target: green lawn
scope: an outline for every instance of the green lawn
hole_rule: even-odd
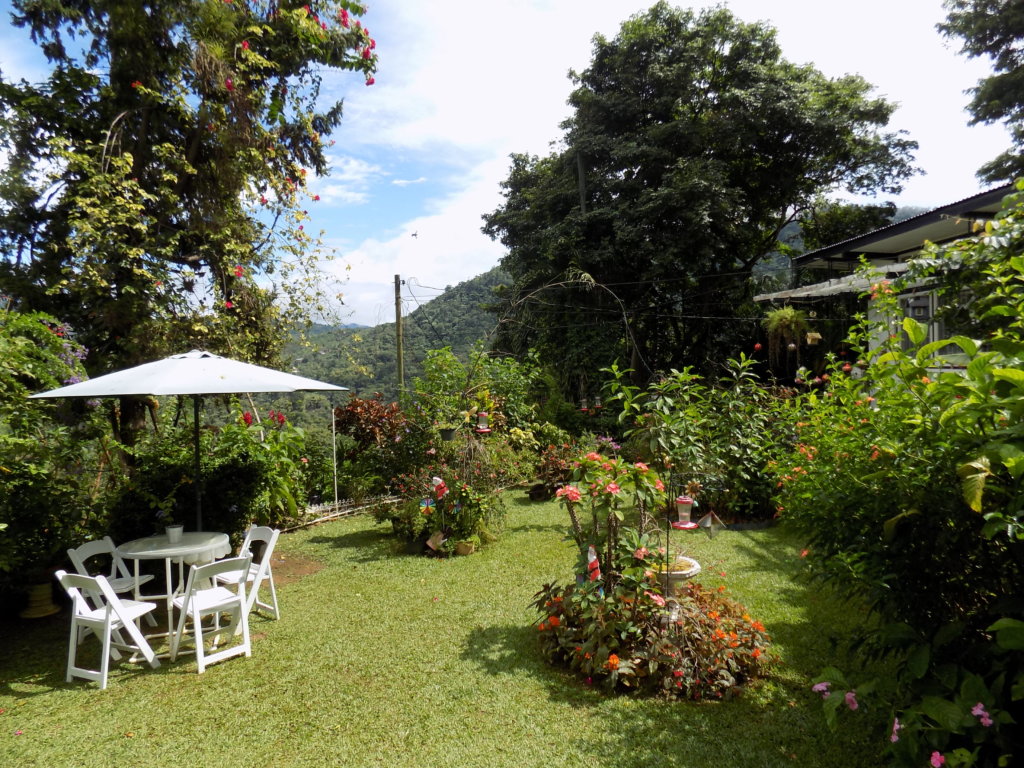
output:
[[[37,621],[5,620],[0,635],[0,766],[403,766],[578,766],[582,768],[788,766],[877,766],[885,714],[861,710],[835,735],[825,727],[818,696],[809,691],[812,676],[835,659],[830,644],[863,617],[798,580],[800,545],[781,530],[688,534],[689,552],[705,566],[697,581],[727,587],[771,632],[778,657],[770,676],[736,700],[717,703],[675,703],[602,695],[544,663],[538,656],[529,601],[542,582],[568,579],[574,558],[570,545],[562,540],[567,518],[555,503],[535,504],[510,496],[508,524],[501,541],[472,556],[441,561],[399,554],[398,544],[368,517],[345,519],[281,537],[278,554],[317,559],[324,568],[279,589],[282,621],[253,617],[253,657],[227,660],[199,676],[189,655],[154,671],[144,665],[116,665],[106,692],[87,682],[64,683],[68,613]]]

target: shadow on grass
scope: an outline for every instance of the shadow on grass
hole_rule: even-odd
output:
[[[317,545],[325,545],[338,549],[353,550],[348,554],[354,562],[375,562],[392,558],[404,549],[403,544],[394,535],[390,534],[383,529],[373,528],[365,530],[356,531],[330,536],[323,535],[311,537],[308,542]]]
[[[41,619],[21,619],[5,620],[0,626],[0,647],[3,651],[0,655],[0,696],[10,696],[14,698],[26,698],[50,692],[57,687],[65,684],[65,677],[70,621],[69,610],[65,607],[59,613]]]

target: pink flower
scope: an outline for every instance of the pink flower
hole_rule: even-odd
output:
[[[648,556],[651,552],[645,547],[643,546],[634,551],[633,555],[635,559],[642,560]]]
[[[660,607],[664,607],[666,603],[665,599],[660,595],[653,593],[649,591],[645,591],[644,594],[650,598],[654,603]]]
[[[933,751],[930,757],[930,765],[934,768],[939,768],[944,765],[946,761],[944,756],[938,751]]]
[[[603,457],[596,452],[593,451],[586,454],[585,458],[590,461],[602,461]]]
[[[855,691],[848,691],[845,695],[845,701],[850,710],[853,711],[857,710],[859,705],[857,701]]]
[[[342,26],[346,28],[349,26],[349,15],[347,10],[341,9],[338,14],[339,20]]]
[[[225,80],[225,88],[230,92],[234,90],[234,86],[233,81],[230,77]]]
[[[655,484],[655,488],[659,491],[664,491],[665,487],[661,479],[660,478],[656,480]]]
[[[243,40],[241,44],[242,49],[244,50],[248,50],[250,49],[250,45],[248,41],[247,40]]]
[[[315,195],[314,195],[312,199],[315,201],[319,201],[320,200],[320,196],[317,194]]]
[[[230,300],[226,300],[224,303],[225,308],[229,309],[233,308],[233,304]]]
[[[610,494],[617,494],[621,489],[619,485],[614,482],[609,482],[605,487],[605,491]]]
[[[371,51],[369,47],[365,47],[362,51],[361,55],[364,60],[369,60],[371,57]]]
[[[308,463],[308,458],[304,457],[303,457],[300,459],[301,463],[306,464]]]
[[[642,462],[636,462],[634,465],[640,472],[645,473],[649,471],[649,466]]]
[[[890,737],[890,741],[894,743],[899,741],[898,731],[902,728],[898,718],[894,718]]]
[[[236,265],[233,271],[235,277],[242,277],[244,273],[244,268],[240,265]]]
[[[365,84],[366,86],[370,86],[374,84],[375,83],[375,79],[374,77],[370,77],[366,79]]]
[[[830,682],[826,681],[817,683],[810,689],[814,692],[822,694],[822,698],[827,698],[829,694]]]
[[[979,718],[981,724],[985,727],[990,727],[993,725],[993,721],[984,706],[982,702],[978,702],[971,710],[971,714]]]
[[[580,490],[574,486],[565,486],[556,490],[556,497],[564,496],[571,502],[579,502],[582,496]]]

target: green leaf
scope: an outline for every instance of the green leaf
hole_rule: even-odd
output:
[[[915,679],[919,679],[925,676],[928,669],[931,657],[931,647],[927,644],[922,644],[913,648],[907,658],[907,669]]]
[[[915,509],[909,509],[885,521],[883,525],[883,540],[887,542],[891,542],[895,536],[896,529],[900,521],[906,518],[919,514],[919,510]]]
[[[1008,381],[1018,387],[1024,387],[1024,370],[1013,368],[992,368],[991,373],[995,378]]]
[[[989,458],[982,456],[975,460],[961,465],[957,471],[961,481],[964,500],[973,511],[981,513],[982,509],[982,497],[986,481],[991,474]]]
[[[965,713],[957,704],[935,696],[924,696],[921,701],[921,711],[947,731],[957,731],[964,717]]]
[[[903,321],[903,329],[907,334],[911,342],[915,345],[920,345],[927,337],[927,327],[910,317],[905,317]]]
[[[1024,650],[1024,622],[1015,619],[1007,618],[1002,618],[991,625],[987,631],[997,632],[997,644],[1002,648],[1010,650]]]

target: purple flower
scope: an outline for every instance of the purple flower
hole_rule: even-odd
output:
[[[822,694],[822,698],[827,698],[829,694],[830,682],[826,681],[817,683],[810,689],[814,692]]]
[[[890,741],[894,743],[899,741],[898,731],[902,728],[898,718],[894,718],[894,719],[890,736]]]
[[[848,691],[845,695],[845,701],[850,710],[853,711],[857,710],[859,705],[857,701],[855,691]]]

